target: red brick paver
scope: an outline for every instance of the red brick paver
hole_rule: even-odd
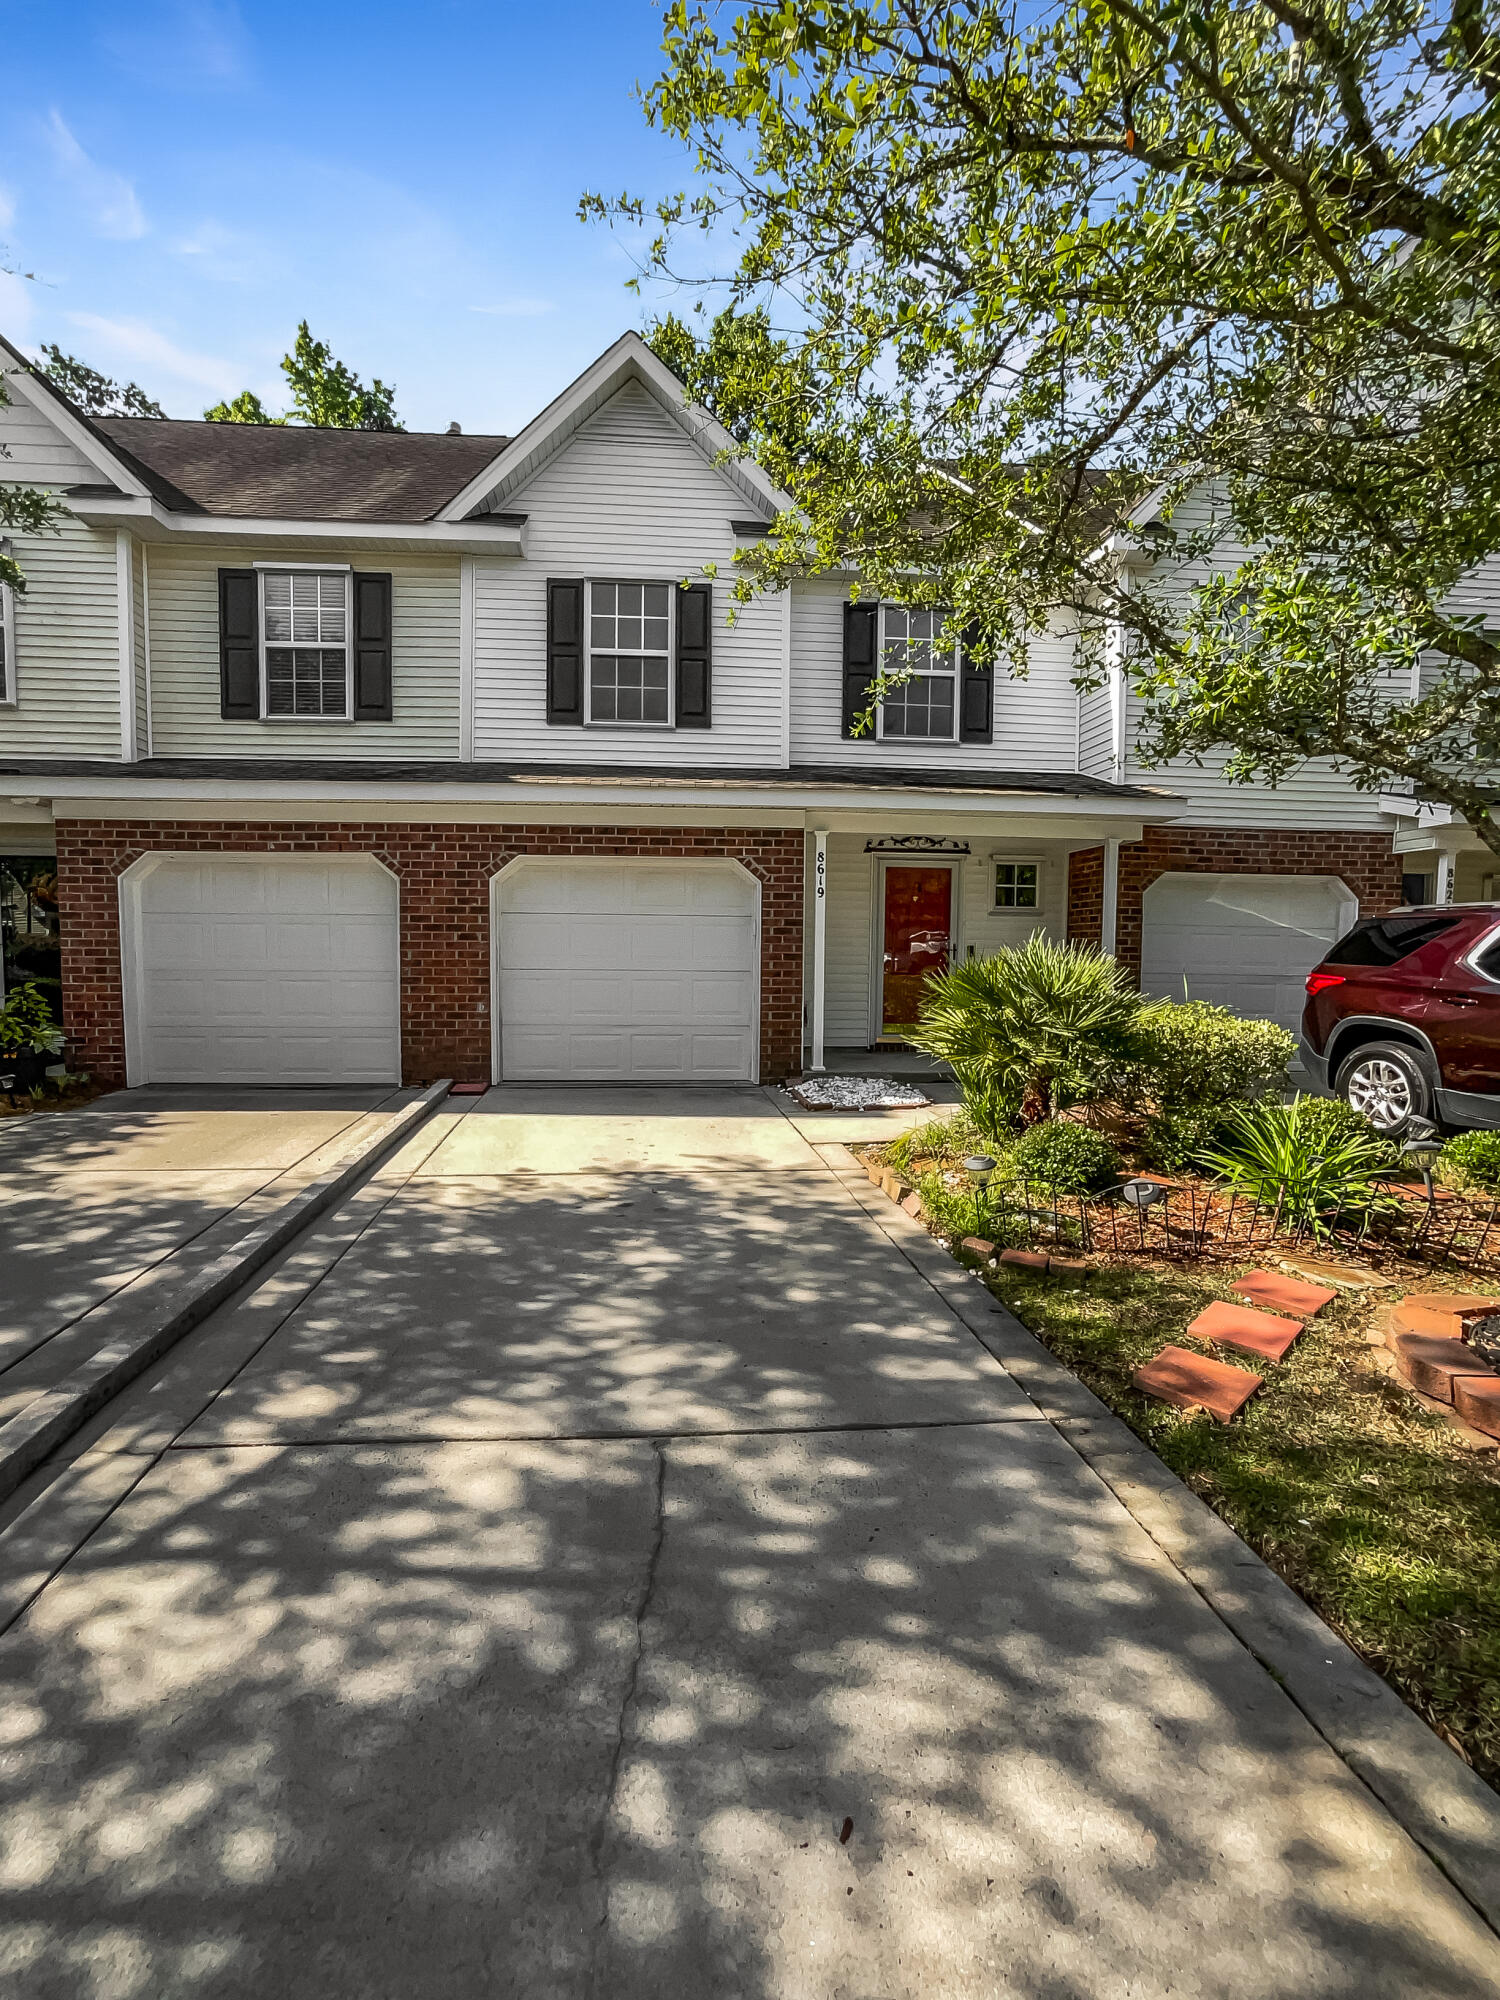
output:
[[[1222,1423],[1228,1423],[1262,1385],[1263,1377],[1176,1346],[1169,1346],[1133,1373],[1132,1383],[1144,1393],[1180,1407],[1201,1407]]]
[[[1006,1249],[1001,1252],[999,1261],[1003,1264],[1044,1272],[1049,1268],[1049,1259],[1046,1253],[1015,1249]]]
[[[1492,1437],[1500,1438],[1500,1374],[1486,1376],[1468,1376],[1457,1378],[1454,1383],[1454,1406],[1458,1415],[1470,1425]]]
[[[1454,1402],[1454,1383],[1465,1378],[1486,1378],[1500,1382],[1500,1377],[1463,1343],[1446,1337],[1404,1334],[1397,1337],[1393,1347],[1400,1370],[1414,1388],[1438,1401]]]
[[[1292,1278],[1282,1273],[1258,1269],[1233,1282],[1230,1289],[1268,1309],[1309,1318],[1337,1296],[1334,1290]]]
[[[1215,1300],[1187,1328],[1189,1334],[1258,1355],[1273,1361],[1280,1361],[1303,1330],[1302,1321]]]
[[[1500,1313],[1500,1299],[1485,1295],[1428,1293],[1409,1295],[1397,1304],[1394,1316],[1402,1332],[1418,1335],[1455,1339],[1462,1338],[1468,1322]]]

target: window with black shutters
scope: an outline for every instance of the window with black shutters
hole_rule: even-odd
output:
[[[664,582],[596,581],[589,583],[587,721],[594,723],[666,726],[672,718],[672,586]]]
[[[907,677],[888,691],[878,713],[879,737],[952,741],[956,734],[958,661],[954,649],[940,650],[937,643],[948,615],[943,610],[913,609],[887,604],[881,607],[881,669],[885,675]]]
[[[260,570],[262,671],[262,714],[268,719],[348,719],[351,712],[350,672],[351,578],[349,571],[302,569]]]

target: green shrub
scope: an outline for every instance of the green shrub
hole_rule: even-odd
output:
[[[27,1054],[59,1053],[64,1046],[64,1035],[56,1025],[46,1000],[36,982],[25,982],[13,988],[0,1006],[0,1051],[11,1056]]]
[[[922,1019],[908,1037],[915,1046],[953,1066],[972,1119],[993,1140],[1002,1141],[1014,1118],[1030,1125],[1072,1105],[1096,1102],[1114,1095],[1133,1046],[1132,1033],[1143,1004],[1114,961],[1083,945],[1060,945],[1038,935],[1022,945],[962,963],[929,981]]]
[[[1320,1107],[1329,1101],[1298,1096],[1289,1104],[1269,1100],[1230,1109],[1222,1141],[1204,1156],[1205,1164],[1231,1189],[1275,1207],[1286,1224],[1325,1234],[1334,1211],[1369,1213],[1385,1203],[1375,1186],[1375,1177],[1388,1167],[1388,1149],[1370,1132],[1348,1129],[1340,1136]]]
[[[1319,1096],[1303,1098],[1300,1129],[1308,1145],[1327,1151],[1334,1150],[1350,1138],[1362,1139],[1375,1149],[1382,1166],[1393,1169],[1401,1164],[1400,1146],[1377,1131],[1365,1116],[1341,1098]]]
[[[1500,1192],[1500,1130],[1473,1130],[1462,1133],[1447,1141],[1437,1161],[1436,1174],[1445,1184],[1461,1190],[1475,1189],[1494,1194]]]
[[[1010,1177],[1061,1194],[1090,1193],[1120,1178],[1121,1161],[1115,1148],[1103,1133],[1076,1122],[1055,1120],[1034,1125],[1006,1152],[1001,1171]]]
[[[1221,1107],[1238,1100],[1255,1100],[1282,1082],[1297,1045],[1294,1036],[1272,1021],[1243,1019],[1226,1008],[1201,1001],[1158,1001],[1142,1008],[1134,1030],[1134,1058],[1128,1075],[1133,1094],[1163,1111]]]
[[[1222,1142],[1225,1134],[1225,1118],[1230,1107],[1222,1105],[1213,1109],[1185,1108],[1158,1111],[1148,1118],[1141,1132],[1140,1151],[1143,1165],[1164,1173],[1177,1174],[1185,1172],[1199,1164],[1204,1154]]]

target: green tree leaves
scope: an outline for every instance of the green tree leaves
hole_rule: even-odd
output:
[[[368,389],[348,366],[335,358],[327,344],[313,339],[306,320],[299,324],[293,349],[280,364],[291,388],[292,410],[276,418],[267,413],[257,396],[247,389],[231,401],[219,403],[203,413],[209,421],[260,424],[284,424],[294,420],[311,426],[393,432],[403,428],[394,410],[394,387],[374,377]]]
[[[1479,750],[1500,740],[1500,639],[1454,597],[1457,583],[1500,550],[1500,27],[1466,0],[1446,14],[1420,0],[1218,0],[1076,0],[1018,14],[994,0],[792,0],[722,12],[682,0],[665,15],[665,71],[645,96],[650,119],[693,148],[700,192],[660,203],[649,267],[669,272],[683,231],[737,232],[730,310],[673,360],[798,504],[798,514],[743,559],[745,586],[854,566],[868,590],[950,604],[1017,673],[1059,607],[1077,626],[1085,684],[1124,651],[1140,689],[1148,757],[1229,755],[1231,777],[1278,780],[1310,757],[1333,757],[1362,786],[1402,781],[1457,807],[1500,852]],[[592,211],[642,220],[641,204],[592,201]]]

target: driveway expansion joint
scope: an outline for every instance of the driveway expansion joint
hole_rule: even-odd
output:
[[[591,1992],[599,1993],[601,1968],[599,1954],[610,1919],[609,1883],[605,1867],[605,1849],[632,1721],[638,1703],[640,1675],[644,1657],[646,1624],[652,1607],[665,1537],[666,1515],[666,1453],[661,1443],[655,1443],[652,1535],[641,1589],[634,1610],[634,1644],[617,1716],[607,1776],[597,1820],[589,1850],[600,1903],[590,1960],[589,1983]]]

